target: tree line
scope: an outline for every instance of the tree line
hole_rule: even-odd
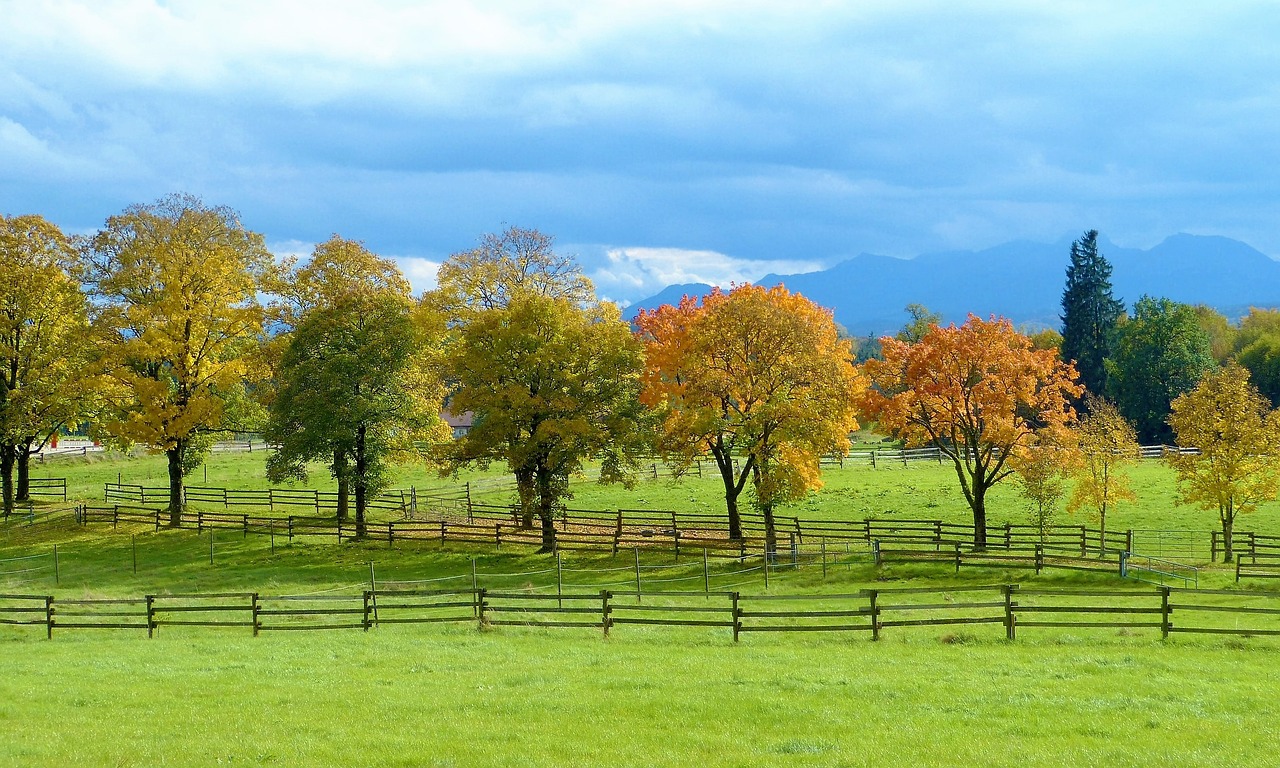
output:
[[[395,263],[340,235],[318,245],[307,261],[274,258],[234,211],[180,194],[113,215],[93,236],[70,238],[39,216],[0,217],[0,461],[6,515],[25,496],[28,461],[58,432],[83,423],[97,438],[165,453],[168,461],[171,521],[180,521],[184,477],[201,463],[219,433],[255,431],[277,446],[266,467],[272,480],[302,479],[319,463],[338,481],[338,516],[353,515],[360,536],[369,500],[387,485],[395,462],[428,461],[446,474],[470,465],[502,464],[516,477],[519,515],[526,526],[540,526],[545,550],[556,547],[554,517],[569,495],[569,479],[589,461],[600,461],[602,481],[633,482],[640,458],[656,452],[678,469],[708,456],[719,469],[731,537],[740,537],[742,495],[765,516],[767,546],[774,547],[773,510],[820,487],[819,457],[845,450],[862,417],[909,445],[934,445],[948,457],[975,519],[975,546],[984,546],[987,492],[1015,475],[1043,522],[1054,512],[1069,473],[1076,477],[1071,504],[1100,514],[1130,496],[1121,471],[1151,417],[1216,460],[1178,459],[1179,483],[1187,501],[1217,504],[1226,532],[1235,514],[1276,495],[1275,465],[1267,455],[1278,420],[1241,365],[1196,358],[1208,335],[1203,313],[1144,297],[1130,319],[1110,295],[1109,270],[1090,232],[1072,247],[1060,346],[1020,334],[1008,320],[976,318],[946,328],[921,307],[899,337],[881,339],[879,356],[860,363],[828,311],[781,287],[737,286],[645,312],[629,324],[614,303],[599,300],[579,265],[540,231],[511,227],[449,257],[439,269],[436,288],[416,297]],[[1118,395],[1137,385],[1132,358],[1159,380],[1161,401]],[[1174,342],[1183,342],[1201,366],[1173,375]],[[441,413],[472,414],[471,430],[453,440]],[[1223,441],[1235,451],[1231,473],[1214,447]]]

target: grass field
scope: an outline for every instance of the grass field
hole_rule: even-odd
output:
[[[251,637],[247,630],[175,628],[148,640],[135,632],[96,630],[60,633],[52,642],[33,630],[0,632],[0,765],[597,765],[1017,766],[1262,765],[1272,763],[1278,730],[1280,644],[1263,639],[1190,638],[1117,631],[1023,633],[1009,644],[997,627],[900,630],[873,644],[865,635],[756,635],[736,646],[724,630],[630,627],[602,640],[598,631],[501,628],[383,626],[372,632],[305,632]],[[0,527],[0,558],[60,548],[59,595],[103,596],[248,589],[287,593],[367,583],[372,561],[381,580],[438,578],[466,573],[515,574],[508,583],[545,587],[551,558],[530,552],[298,541],[291,545],[219,531],[211,566],[208,533],[12,523]],[[828,488],[786,512],[811,517],[902,516],[964,520],[967,512],[947,468],[920,463],[906,468],[851,467],[827,474]],[[1026,572],[950,572],[942,567],[853,565],[821,575],[813,568],[776,574],[770,591],[845,591],[865,586],[960,585],[1036,579]],[[716,482],[644,481],[633,490],[577,484],[574,507],[719,508]],[[1172,473],[1155,463],[1133,471],[1142,504],[1116,514],[1109,527],[1212,529],[1213,515],[1173,505]],[[51,461],[36,473],[68,477],[75,497],[99,499],[104,481],[161,483],[165,473],[158,457]],[[208,484],[260,488],[261,455],[214,456],[208,467]],[[1021,500],[1007,487],[993,499],[993,518],[1022,522]],[[1037,584],[1074,586],[1116,583],[1106,575],[1047,573]],[[573,555],[566,566],[588,570],[625,565],[624,557]],[[1273,505],[1242,521],[1241,526],[1280,531],[1280,509]],[[422,469],[404,472],[399,484],[438,487],[442,480]],[[656,568],[667,555],[653,554],[643,564]]]

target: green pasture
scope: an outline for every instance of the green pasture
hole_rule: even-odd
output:
[[[779,514],[815,519],[913,519],[972,520],[951,466],[932,462],[879,462],[875,470],[866,462],[851,462],[823,470],[824,488],[802,500],[779,508]],[[701,477],[694,472],[675,480],[661,463],[656,463],[658,478],[653,480],[654,462],[649,462],[635,486],[603,485],[582,477],[573,483],[570,507],[588,509],[649,509],[717,513],[724,509],[723,488],[710,462],[703,462]],[[1138,503],[1120,505],[1108,514],[1108,530],[1217,530],[1217,512],[1177,503],[1174,472],[1160,461],[1146,460],[1129,468]],[[101,501],[104,482],[120,482],[152,486],[167,485],[167,470],[162,456],[91,455],[87,457],[67,457],[33,465],[32,477],[65,477],[68,481],[69,496],[74,500]],[[470,480],[474,501],[506,504],[515,498],[509,485],[497,482],[507,477],[498,464],[486,471],[470,470],[445,479],[426,465],[399,466],[394,486],[427,489],[462,489]],[[187,479],[188,484],[235,488],[267,488],[264,472],[265,452],[248,453],[215,454]],[[998,485],[988,494],[988,514],[992,522],[1028,523],[1030,509],[1011,478]],[[1280,533],[1280,502],[1267,502],[1256,512],[1238,517],[1237,530]],[[334,484],[323,467],[315,467],[307,484],[286,486],[332,490]],[[1084,513],[1073,515],[1060,511],[1055,523],[1096,525],[1096,518]],[[749,509],[749,489],[741,499],[743,509]]]
[[[247,629],[163,628],[152,640],[136,630],[67,630],[46,641],[38,627],[0,631],[0,765],[191,765],[558,766],[583,765],[1011,766],[1268,765],[1278,733],[1280,643],[1268,638],[1180,635],[1161,642],[1158,630],[1025,630],[1010,644],[999,626],[896,628],[872,643],[867,634],[753,634],[736,645],[724,629],[628,626],[603,638],[598,630],[501,627],[484,631],[463,625],[381,626],[372,631],[290,632],[252,637]],[[424,542],[371,543],[250,535],[155,529],[141,525],[81,527],[64,518],[28,525],[19,517],[0,525],[0,558],[31,557],[44,569],[58,546],[57,584],[48,570],[0,578],[0,589],[80,598],[245,590],[279,594],[366,589],[372,570],[381,584],[399,581],[469,586],[473,566],[483,587],[545,591],[555,588],[555,558],[524,547],[465,547]],[[917,462],[908,466],[848,466],[825,473],[826,488],[781,513],[827,519],[878,517],[968,519],[949,467]],[[929,564],[874,566],[862,555],[835,553],[825,575],[817,566],[772,571],[768,594],[837,594],[868,588],[935,587],[945,601],[950,588],[1005,583],[1052,587],[1140,586],[1106,574],[953,569]],[[719,482],[708,473],[702,478],[643,480],[633,489],[576,482],[572,507],[720,510]],[[1175,505],[1172,471],[1150,461],[1132,470],[1140,504],[1118,510],[1107,524],[1114,529],[1213,529],[1213,514]],[[104,481],[163,485],[165,465],[159,457],[91,457],[36,464],[34,476],[67,477],[74,499],[100,500]],[[600,588],[592,580],[629,579],[635,553],[565,553],[561,560],[566,590]],[[263,487],[262,454],[217,454],[189,480],[202,486]],[[680,577],[681,588],[701,588],[702,556],[641,553],[646,590]],[[762,572],[712,560],[708,567],[713,590],[732,583],[744,593],[765,593]],[[994,521],[1025,522],[1025,505],[1010,484],[990,499]],[[403,468],[396,485],[437,488],[454,483],[423,467]],[[1239,527],[1280,532],[1280,506],[1270,504]],[[1226,570],[1208,571],[1203,586],[1233,587]],[[475,492],[478,500],[506,501],[509,492]],[[469,473],[456,482],[500,477],[495,471]],[[320,470],[313,487],[332,487]]]

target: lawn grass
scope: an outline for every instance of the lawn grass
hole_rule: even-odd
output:
[[[1157,630],[1024,631],[1010,644],[999,626],[895,629],[872,643],[864,632],[852,635],[755,634],[735,646],[726,630],[624,627],[603,640],[597,630],[453,626],[383,626],[371,631],[279,633],[255,638],[245,629],[166,628],[150,641],[136,631],[68,630],[45,642],[33,627],[0,631],[0,765],[629,765],[966,766],[1269,765],[1278,733],[1280,643],[1265,638],[1177,637],[1161,642]],[[440,578],[477,571],[496,584],[546,590],[553,581],[554,557],[519,548],[461,548],[424,543],[385,545],[295,539],[292,543],[218,530],[210,566],[208,532],[11,523],[0,526],[0,558],[60,549],[59,583],[13,577],[0,587],[70,597],[245,589],[280,594],[366,586],[371,562],[380,581]],[[948,468],[916,463],[906,468],[851,467],[826,474],[827,489],[783,512],[829,519],[895,516],[967,519]],[[1068,587],[1128,584],[1111,575],[950,569],[934,565],[874,566],[855,560],[847,566],[774,571],[770,593],[838,593],[869,587],[949,587],[1016,582]],[[644,481],[633,490],[577,483],[574,507],[720,508],[717,482]],[[1109,527],[1212,529],[1213,516],[1172,505],[1172,473],[1148,462],[1133,470],[1142,504],[1116,514]],[[68,459],[36,468],[68,478],[76,496],[99,499],[102,481],[163,482],[163,460],[145,457],[119,460]],[[208,462],[209,485],[261,488],[261,455],[217,455]],[[631,556],[566,554],[561,564],[572,573],[628,566]],[[1009,487],[992,499],[992,519],[1022,521],[1021,502]],[[641,564],[655,575],[700,572],[698,558],[663,573],[671,553],[645,553]],[[1280,531],[1280,510],[1270,504],[1243,525]],[[431,487],[443,482],[423,467],[403,472],[397,484]],[[1229,586],[1225,571],[1210,573],[1211,586]],[[752,580],[742,591],[764,592],[763,583]]]
[[[1269,765],[1280,726],[1274,671],[1277,651],[1151,642],[1060,644],[910,640],[873,642],[773,637],[735,647],[724,639],[698,636],[672,643],[667,633],[601,639],[589,633],[381,630],[365,634],[309,634],[255,639],[213,632],[143,641],[115,636],[81,636],[49,643],[6,644],[0,686],[0,765],[311,765],[568,766],[572,765],[1035,766]]]

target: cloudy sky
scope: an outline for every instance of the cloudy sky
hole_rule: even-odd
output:
[[[581,259],[603,295],[629,302],[675,282],[748,280],[769,272],[807,271],[868,251],[902,257],[939,250],[981,248],[1020,238],[1050,242],[1092,227],[1122,246],[1149,247],[1174,232],[1227,235],[1280,257],[1280,7],[1272,2],[915,1],[761,2],[742,0],[435,2],[0,0],[0,213],[41,213],[71,231],[92,231],[123,207],[182,190],[234,208],[279,251],[302,252],[336,232],[398,259],[420,289],[430,286],[437,262],[507,224],[540,228]]]

